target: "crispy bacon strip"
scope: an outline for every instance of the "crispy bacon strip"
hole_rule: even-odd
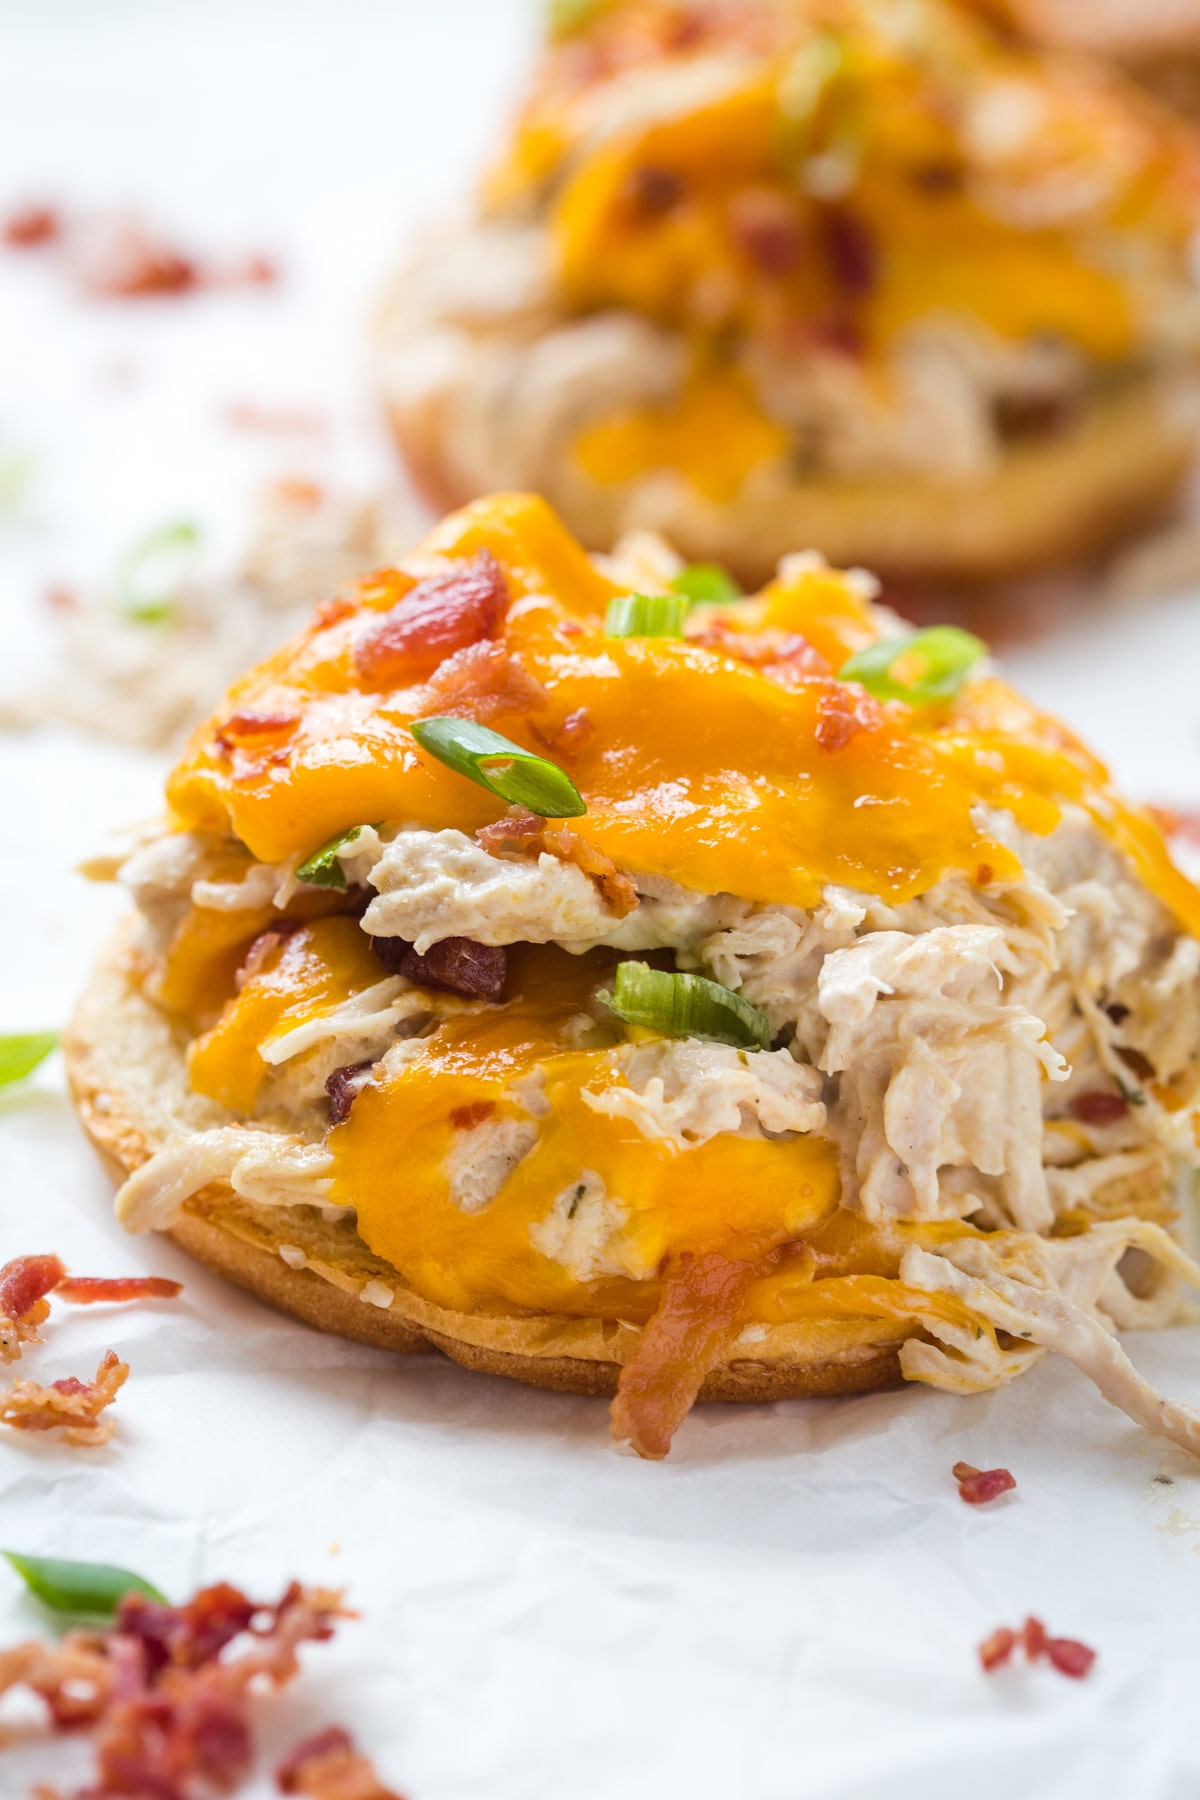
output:
[[[60,1259],[53,1255],[18,1256],[0,1268],[0,1361],[11,1363],[19,1359],[23,1343],[41,1341],[37,1328],[48,1317],[49,1305],[46,1296],[58,1286],[66,1272]]]
[[[959,1485],[959,1496],[965,1502],[972,1505],[986,1504],[1017,1487],[1015,1479],[1007,1469],[999,1468],[982,1471],[964,1462],[954,1464],[952,1475]]]
[[[596,884],[609,910],[618,918],[626,916],[639,905],[638,892],[632,879],[618,869],[609,857],[562,824],[546,820],[519,806],[513,806],[498,820],[480,830],[476,836],[480,846],[493,856],[516,855],[530,856],[548,853],[573,863]]]
[[[60,1431],[65,1442],[82,1447],[97,1447],[109,1441],[115,1433],[115,1421],[99,1417],[112,1402],[129,1375],[129,1368],[111,1349],[106,1352],[91,1383],[71,1377],[45,1385],[19,1380],[0,1393],[0,1423],[19,1431]]]
[[[56,1296],[74,1304],[117,1303],[154,1298],[176,1298],[182,1291],[182,1283],[168,1278],[144,1276],[119,1278],[93,1277],[68,1277],[60,1281],[54,1290]]]
[[[85,1790],[89,1800],[192,1800],[197,1794],[230,1794],[250,1769],[254,1752],[248,1714],[253,1694],[285,1686],[299,1670],[297,1651],[302,1642],[327,1640],[346,1613],[336,1592],[303,1589],[293,1582],[275,1607],[261,1606],[225,1583],[201,1591],[185,1607],[171,1608],[131,1594],[121,1603],[112,1627],[101,1633],[70,1632],[54,1647],[31,1642],[0,1654],[0,1693],[22,1686],[44,1700],[54,1730],[92,1729],[97,1780]],[[318,1800],[360,1800],[351,1787],[343,1797],[333,1788]],[[238,1655],[225,1655],[241,1639],[249,1640]],[[390,1800],[384,1789],[375,1800]]]
[[[281,1793],[305,1796],[307,1800],[403,1800],[402,1796],[382,1784],[368,1759],[357,1752],[348,1733],[340,1727],[331,1726],[304,1740],[276,1768],[276,1783]]]
[[[748,1291],[764,1272],[764,1262],[736,1261],[719,1252],[696,1253],[685,1251],[666,1259],[659,1308],[646,1326],[633,1356],[623,1369],[611,1411],[611,1433],[618,1442],[628,1441],[639,1456],[660,1460],[668,1454],[674,1433],[694,1404],[705,1378],[735,1335]]]
[[[365,680],[380,687],[397,686],[423,679],[455,652],[490,637],[508,607],[510,596],[502,569],[490,552],[480,551],[472,560],[453,563],[445,570],[417,582],[390,610],[370,623],[355,647],[356,666]]]

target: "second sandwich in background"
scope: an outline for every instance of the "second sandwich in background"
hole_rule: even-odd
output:
[[[424,488],[443,506],[501,485],[540,489],[593,547],[640,526],[666,531],[691,559],[717,559],[753,583],[798,543],[901,579],[990,580],[1092,554],[1155,513],[1174,493],[1192,455],[1200,306],[1188,259],[1200,198],[1200,150],[1189,126],[1101,67],[1025,47],[969,9],[929,0],[894,8],[873,0],[592,0],[563,8],[514,139],[467,222],[430,240],[398,275],[382,321],[383,385],[394,432]]]

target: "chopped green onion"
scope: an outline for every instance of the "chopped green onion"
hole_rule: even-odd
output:
[[[806,123],[812,119],[824,95],[834,80],[843,70],[845,50],[841,39],[831,30],[819,27],[807,36],[801,48],[794,54],[783,73],[778,88],[779,105],[786,119],[794,123]]]
[[[345,890],[347,886],[345,874],[340,862],[340,854],[357,840],[364,827],[357,825],[342,832],[322,845],[296,868],[296,878],[307,885],[328,889]]]
[[[190,522],[182,521],[153,530],[126,551],[117,566],[115,585],[118,605],[127,618],[142,624],[160,624],[169,622],[175,613],[181,588],[195,567],[201,536],[199,528]]]
[[[982,640],[956,627],[943,625],[916,631],[902,637],[882,640],[853,654],[838,672],[838,679],[857,681],[879,699],[900,699],[914,705],[929,704],[951,699],[960,691],[973,667],[989,653]]]
[[[568,37],[590,25],[605,7],[607,0],[549,0],[547,11],[547,27],[551,38]]]
[[[109,1565],[31,1556],[3,1550],[2,1554],[38,1598],[53,1611],[95,1618],[111,1618],[123,1596],[134,1593],[164,1604],[169,1604],[160,1591],[137,1574]]]
[[[672,592],[685,596],[691,603],[728,603],[741,597],[740,589],[724,568],[714,563],[698,563],[689,565],[679,572],[670,583]]]
[[[33,482],[37,465],[36,459],[31,452],[14,453],[0,461],[0,510],[15,506],[24,499]]]
[[[486,727],[469,720],[452,717],[437,717],[414,722],[409,729],[420,747],[446,765],[512,805],[519,805],[542,817],[559,818],[582,816],[587,807],[567,774],[554,763],[532,753]]]
[[[22,1080],[33,1072],[58,1045],[60,1035],[54,1031],[28,1034],[0,1035],[0,1087]]]
[[[748,1049],[769,1050],[772,1034],[766,1016],[738,994],[716,982],[698,975],[660,971],[635,960],[618,964],[612,992],[601,992],[598,998],[624,1021],[677,1038],[694,1037]]]
[[[611,638],[682,638],[684,622],[691,602],[681,594],[661,595],[630,594],[615,598],[609,604],[605,615],[604,634]]]

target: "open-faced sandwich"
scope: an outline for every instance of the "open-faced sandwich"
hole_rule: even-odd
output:
[[[1076,49],[1113,60],[1173,104],[1193,114],[1200,112],[1200,0],[974,0],[976,4],[1028,34],[1033,41]]]
[[[974,580],[1008,575],[1095,552],[1164,504],[1188,463],[1193,443],[1198,311],[1188,249],[1197,218],[1197,149],[1190,128],[1115,74],[1026,46],[970,7],[931,0],[598,0],[564,7],[513,142],[467,223],[433,237],[397,275],[381,320],[381,380],[395,433],[418,479],[441,508],[504,486],[537,489],[591,548],[604,549],[629,528],[661,530],[689,557],[718,560],[757,583],[798,543],[895,578]]]
[[[88,1132],[125,1177],[116,1208],[129,1230],[158,1229],[260,1296],[322,1328],[399,1350],[436,1346],[461,1363],[547,1387],[615,1394],[615,1435],[658,1457],[697,1396],[743,1400],[864,1390],[905,1377],[961,1394],[1000,1386],[1053,1348],[1072,1360],[1130,1417],[1200,1451],[1200,1417],[1161,1399],[1138,1377],[1112,1331],[1171,1318],[1179,1277],[1200,1279],[1168,1231],[1194,1164],[1200,1084],[1200,894],[1172,864],[1152,821],[1116,796],[1100,763],[992,674],[979,641],[948,626],[909,634],[873,602],[870,577],[833,572],[814,552],[788,558],[761,594],[714,599],[715,578],[644,536],[591,560],[539,499],[507,495],[451,515],[402,567],[374,574],[318,610],[310,629],[234,687],[168,781],[168,821],[115,867],[138,904],[84,996],[67,1045],[71,1079]]]

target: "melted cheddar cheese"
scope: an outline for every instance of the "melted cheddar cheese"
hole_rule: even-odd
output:
[[[447,519],[405,570],[369,575],[238,687],[195,737],[168,787],[178,826],[227,837],[231,870],[307,855],[333,834],[373,820],[473,831],[501,814],[503,804],[417,748],[410,723],[444,708],[444,669],[403,688],[372,687],[359,675],[354,647],[425,576],[488,552],[500,566],[511,601],[488,641],[526,679],[521,706],[486,721],[567,769],[588,807],[571,828],[625,871],[663,875],[693,890],[811,908],[831,882],[900,902],[956,872],[980,884],[1018,876],[1018,858],[991,835],[981,807],[1007,808],[1033,834],[1052,832],[1066,803],[1084,808],[1186,928],[1200,933],[1200,894],[1173,866],[1152,821],[1112,793],[1105,769],[1067,732],[989,676],[939,706],[873,705],[847,737],[826,746],[821,721],[859,691],[809,666],[798,680],[774,675],[749,653],[757,643],[806,644],[832,671],[878,633],[854,581],[821,566],[796,566],[754,598],[698,614],[724,629],[709,641],[606,638],[602,610],[616,589],[536,498],[502,495]],[[801,1237],[808,1248],[756,1283],[751,1317],[821,1329],[832,1344],[867,1319],[898,1337],[932,1314],[961,1325],[968,1317],[953,1299],[910,1293],[896,1280],[902,1247],[971,1231],[961,1223],[870,1228],[840,1209],[838,1153],[822,1136],[724,1132],[695,1144],[654,1137],[588,1103],[621,1080],[617,1028],[597,1027],[593,996],[611,970],[612,952],[514,947],[504,1003],[456,1002],[387,1054],[327,1142],[334,1158],[331,1200],[355,1209],[361,1238],[427,1300],[453,1310],[649,1318],[664,1258],[684,1248],[754,1261]],[[191,910],[176,933],[163,990],[181,1013],[221,1015],[191,1047],[192,1087],[243,1115],[254,1115],[271,1043],[384,978],[359,922],[361,895],[307,889],[299,907],[329,912],[245,952],[272,915]],[[486,1205],[467,1207],[453,1191],[452,1162],[465,1133],[508,1123],[526,1130],[521,1153]],[[582,1173],[610,1204],[596,1264],[582,1274],[547,1246],[546,1222],[561,1216]]]

